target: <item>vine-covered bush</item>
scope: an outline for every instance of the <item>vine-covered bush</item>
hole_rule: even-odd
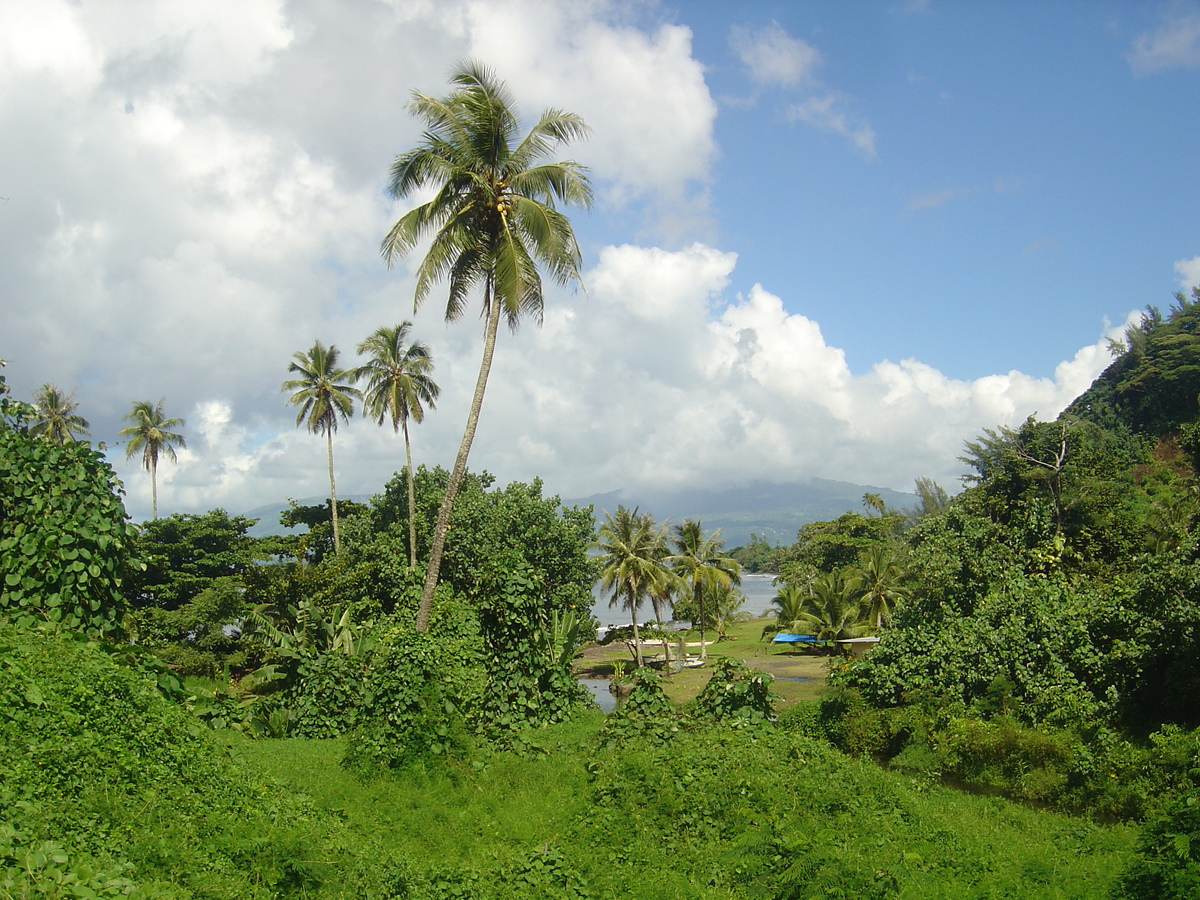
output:
[[[658,745],[665,743],[680,730],[680,714],[662,689],[659,676],[653,669],[641,668],[632,675],[633,688],[622,704],[607,717],[599,738],[599,745],[603,748],[625,744]]]
[[[0,616],[29,625],[40,620],[94,633],[111,633],[119,630],[124,604],[122,586],[136,529],[128,520],[120,498],[120,483],[102,455],[83,442],[57,443],[32,435],[11,417],[0,417]]]
[[[1200,895],[1200,792],[1194,789],[1177,795],[1171,808],[1145,828],[1139,842],[1139,858],[1124,875],[1118,896],[1127,900],[1191,900]]]
[[[769,673],[747,667],[740,659],[724,658],[717,664],[709,681],[696,699],[696,713],[700,716],[722,721],[735,727],[757,725],[769,721],[773,716],[773,703],[776,698],[769,688],[773,679]]]
[[[469,718],[477,704],[482,683],[482,672],[477,651],[465,640],[449,640],[443,635],[417,632],[409,626],[397,626],[383,638],[364,682],[357,727],[350,733],[344,765],[365,775],[396,770],[415,763],[441,759],[463,759],[469,752],[472,745]]]
[[[591,703],[591,693],[577,682],[570,665],[577,649],[595,634],[579,628],[559,630],[559,641],[546,640],[553,632],[557,610],[547,604],[545,586],[539,572],[513,552],[505,552],[488,567],[482,578],[479,598],[481,631],[488,662],[487,704],[480,709],[481,725],[491,736],[502,738],[531,726],[543,725],[566,720],[579,705]]]
[[[338,852],[327,840],[326,823],[309,808],[246,774],[181,705],[167,701],[157,683],[96,642],[63,631],[21,630],[0,625],[0,886],[0,896],[98,897],[187,898],[200,896],[233,900],[315,894],[321,877],[316,860],[335,858]]]

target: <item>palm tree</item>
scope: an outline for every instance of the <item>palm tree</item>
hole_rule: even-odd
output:
[[[861,565],[850,572],[848,587],[855,594],[877,629],[890,619],[897,603],[904,597],[905,592],[898,584],[905,573],[886,547],[876,544],[863,553]]]
[[[389,416],[395,432],[403,430],[406,460],[410,555],[410,565],[416,567],[415,489],[408,422],[409,418],[418,423],[423,421],[426,406],[432,410],[441,389],[430,375],[434,366],[428,347],[421,341],[407,342],[412,323],[405,321],[394,327],[380,327],[357,346],[357,354],[370,354],[368,362],[357,369],[356,378],[366,378],[366,388],[363,399],[365,412],[381,426]]]
[[[287,371],[300,376],[283,382],[281,390],[294,392],[288,399],[287,404],[301,406],[296,422],[298,428],[303,422],[312,434],[326,434],[330,491],[331,516],[335,554],[340,553],[337,504],[333,457],[332,434],[337,431],[339,419],[346,422],[353,415],[354,401],[361,398],[361,393],[351,385],[356,376],[356,372],[338,368],[339,351],[332,344],[327,348],[317,340],[308,352],[296,351]]]
[[[611,590],[610,606],[620,604],[631,612],[636,664],[640,668],[643,664],[636,611],[645,597],[663,590],[667,577],[658,549],[661,543],[660,533],[649,514],[639,515],[636,507],[633,511],[620,504],[615,514],[605,513],[605,521],[601,526],[594,546],[602,551],[600,556],[602,589]]]
[[[127,439],[126,458],[130,458],[140,451],[145,469],[150,473],[152,481],[152,518],[157,520],[157,466],[160,455],[165,455],[172,463],[177,461],[176,447],[186,448],[186,441],[182,435],[172,430],[183,427],[186,423],[182,418],[166,416],[163,410],[164,397],[154,406],[148,401],[137,401],[132,404],[131,411],[123,418],[133,424],[120,430],[119,435]]]
[[[664,621],[663,615],[664,611],[671,611],[673,616],[673,597],[684,590],[685,585],[666,564],[671,553],[667,538],[666,523],[655,530],[655,539],[653,554],[661,569],[662,579],[651,588],[650,598],[656,621],[660,623],[663,650],[664,672],[669,675],[671,670],[668,664],[670,657],[667,633],[661,626]]]
[[[810,586],[808,596],[796,624],[810,631],[818,640],[833,641],[862,636],[867,629],[862,622],[863,607],[852,588],[839,574],[824,574],[815,579]]]
[[[414,310],[425,300],[434,282],[446,277],[450,285],[444,318],[450,322],[462,316],[471,290],[481,288],[485,321],[483,354],[464,434],[437,517],[416,625],[421,632],[426,629],[452,508],[475,433],[492,360],[501,312],[514,331],[523,313],[542,321],[543,295],[539,264],[562,286],[580,280],[581,255],[568,219],[556,207],[556,202],[589,206],[593,196],[584,168],[572,161],[548,162],[545,158],[559,145],[586,135],[589,130],[576,114],[548,109],[523,139],[508,90],[487,68],[467,61],[450,78],[457,87],[442,99],[415,92],[409,108],[427,127],[419,146],[397,157],[391,169],[390,192],[398,200],[432,187],[435,197],[400,217],[380,246],[388,266],[428,236],[433,240],[417,271]]]
[[[805,613],[805,607],[810,594],[806,588],[795,584],[785,584],[779,588],[771,603],[774,608],[767,612],[775,617],[775,622],[764,627],[762,637],[782,633],[799,633],[802,628],[807,626],[808,620],[802,618]]]
[[[48,383],[43,385],[34,395],[34,405],[36,417],[30,429],[31,433],[43,435],[49,440],[62,444],[76,440],[76,432],[81,436],[89,434],[89,423],[74,411],[79,407],[71,393],[64,394],[57,386]]]
[[[672,541],[675,553],[667,559],[676,574],[689,584],[696,607],[700,629],[701,659],[706,658],[705,633],[706,620],[704,602],[706,596],[714,596],[717,590],[740,584],[740,565],[733,559],[722,554],[724,541],[720,539],[720,529],[705,537],[700,520],[685,519],[680,525],[674,526]]]

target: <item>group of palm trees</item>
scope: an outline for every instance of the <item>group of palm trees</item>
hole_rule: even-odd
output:
[[[176,447],[186,448],[184,436],[173,430],[185,425],[184,419],[167,416],[163,409],[164,399],[155,404],[147,401],[135,401],[124,419],[132,424],[120,430],[119,435],[126,440],[126,458],[141,453],[143,465],[150,474],[152,487],[152,516],[157,520],[157,467],[160,456],[164,456],[173,462],[177,460]],[[90,423],[77,413],[78,405],[72,393],[64,392],[54,384],[48,383],[41,386],[34,394],[34,415],[30,431],[58,444],[68,443],[90,434]]]
[[[700,633],[700,657],[706,657],[705,629],[708,620],[733,588],[740,584],[740,565],[724,553],[719,531],[706,535],[699,520],[685,519],[680,525],[656,524],[651,515],[619,505],[615,513],[606,513],[595,546],[600,552],[602,590],[611,591],[610,606],[622,605],[631,614],[634,653],[637,666],[643,665],[637,610],[646,599],[650,600],[656,621],[661,622],[676,598],[686,598],[690,601]],[[664,637],[664,661],[669,653]]]
[[[295,424],[304,424],[311,433],[326,435],[333,540],[335,554],[340,552],[340,542],[332,438],[340,423],[352,418],[356,401],[362,401],[365,415],[382,425],[389,419],[396,433],[403,431],[408,480],[410,564],[416,566],[415,505],[409,419],[422,423],[426,409],[434,409],[440,390],[431,375],[434,365],[429,349],[422,341],[409,341],[412,323],[406,320],[393,327],[381,326],[357,346],[357,353],[368,357],[365,365],[344,369],[339,367],[340,350],[317,341],[307,352],[296,351],[287,370],[297,377],[284,381],[281,390],[293,392],[287,402],[300,407]],[[360,381],[366,381],[365,392],[353,386]]]
[[[429,241],[426,253],[416,271],[414,311],[438,281],[449,281],[445,317],[450,322],[463,316],[472,292],[481,294],[484,325],[482,358],[464,432],[436,520],[416,624],[418,631],[426,631],[453,503],[465,472],[491,367],[501,316],[514,331],[524,315],[542,323],[543,299],[542,268],[562,287],[580,283],[581,253],[570,222],[558,205],[590,207],[594,196],[585,167],[571,160],[553,161],[548,157],[557,148],[590,133],[580,116],[554,108],[544,111],[530,130],[522,135],[514,101],[504,83],[479,62],[465,61],[451,75],[452,90],[441,98],[414,91],[408,109],[426,128],[417,146],[394,159],[388,189],[396,200],[431,194],[431,198],[401,216],[385,237],[380,248],[387,265]],[[341,544],[336,523],[336,494],[332,462],[332,434],[360,396],[346,370],[338,369],[336,348],[317,343],[306,353],[296,353],[284,389],[294,391],[290,401],[301,407],[297,422],[327,436],[335,548]],[[368,411],[381,422],[390,414],[394,427],[404,427],[414,408],[390,391],[391,377],[381,367],[365,392]],[[146,464],[153,475],[158,453],[147,448]],[[385,335],[379,339],[399,350],[399,344]],[[155,445],[169,450],[171,443]]]
[[[814,573],[804,583],[791,583],[781,586],[772,602],[775,622],[764,629],[764,636],[781,633],[808,634],[822,642],[850,639],[875,633],[889,621],[897,603],[905,597],[903,569],[887,545],[877,545],[863,551],[858,565],[836,572]]]

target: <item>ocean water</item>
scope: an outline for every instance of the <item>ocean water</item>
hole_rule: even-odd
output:
[[[740,609],[761,617],[771,606],[771,601],[776,593],[777,589],[773,582],[774,575],[765,575],[743,574],[740,589],[746,598]],[[601,596],[598,584],[593,590],[593,613],[602,625],[620,626],[630,624],[630,617],[628,611],[617,607],[610,607],[606,596]],[[652,606],[647,600],[638,611],[639,623],[653,617]]]

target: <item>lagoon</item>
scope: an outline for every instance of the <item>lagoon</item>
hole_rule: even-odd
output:
[[[763,615],[771,606],[771,601],[777,591],[773,574],[743,574],[740,589],[746,598],[739,611],[746,611],[757,617]],[[598,582],[593,589],[593,601],[592,612],[602,625],[620,626],[630,624],[630,616],[626,610],[615,607],[610,608],[607,596],[601,596]],[[647,600],[639,609],[638,620],[641,622],[653,617],[652,608]]]

